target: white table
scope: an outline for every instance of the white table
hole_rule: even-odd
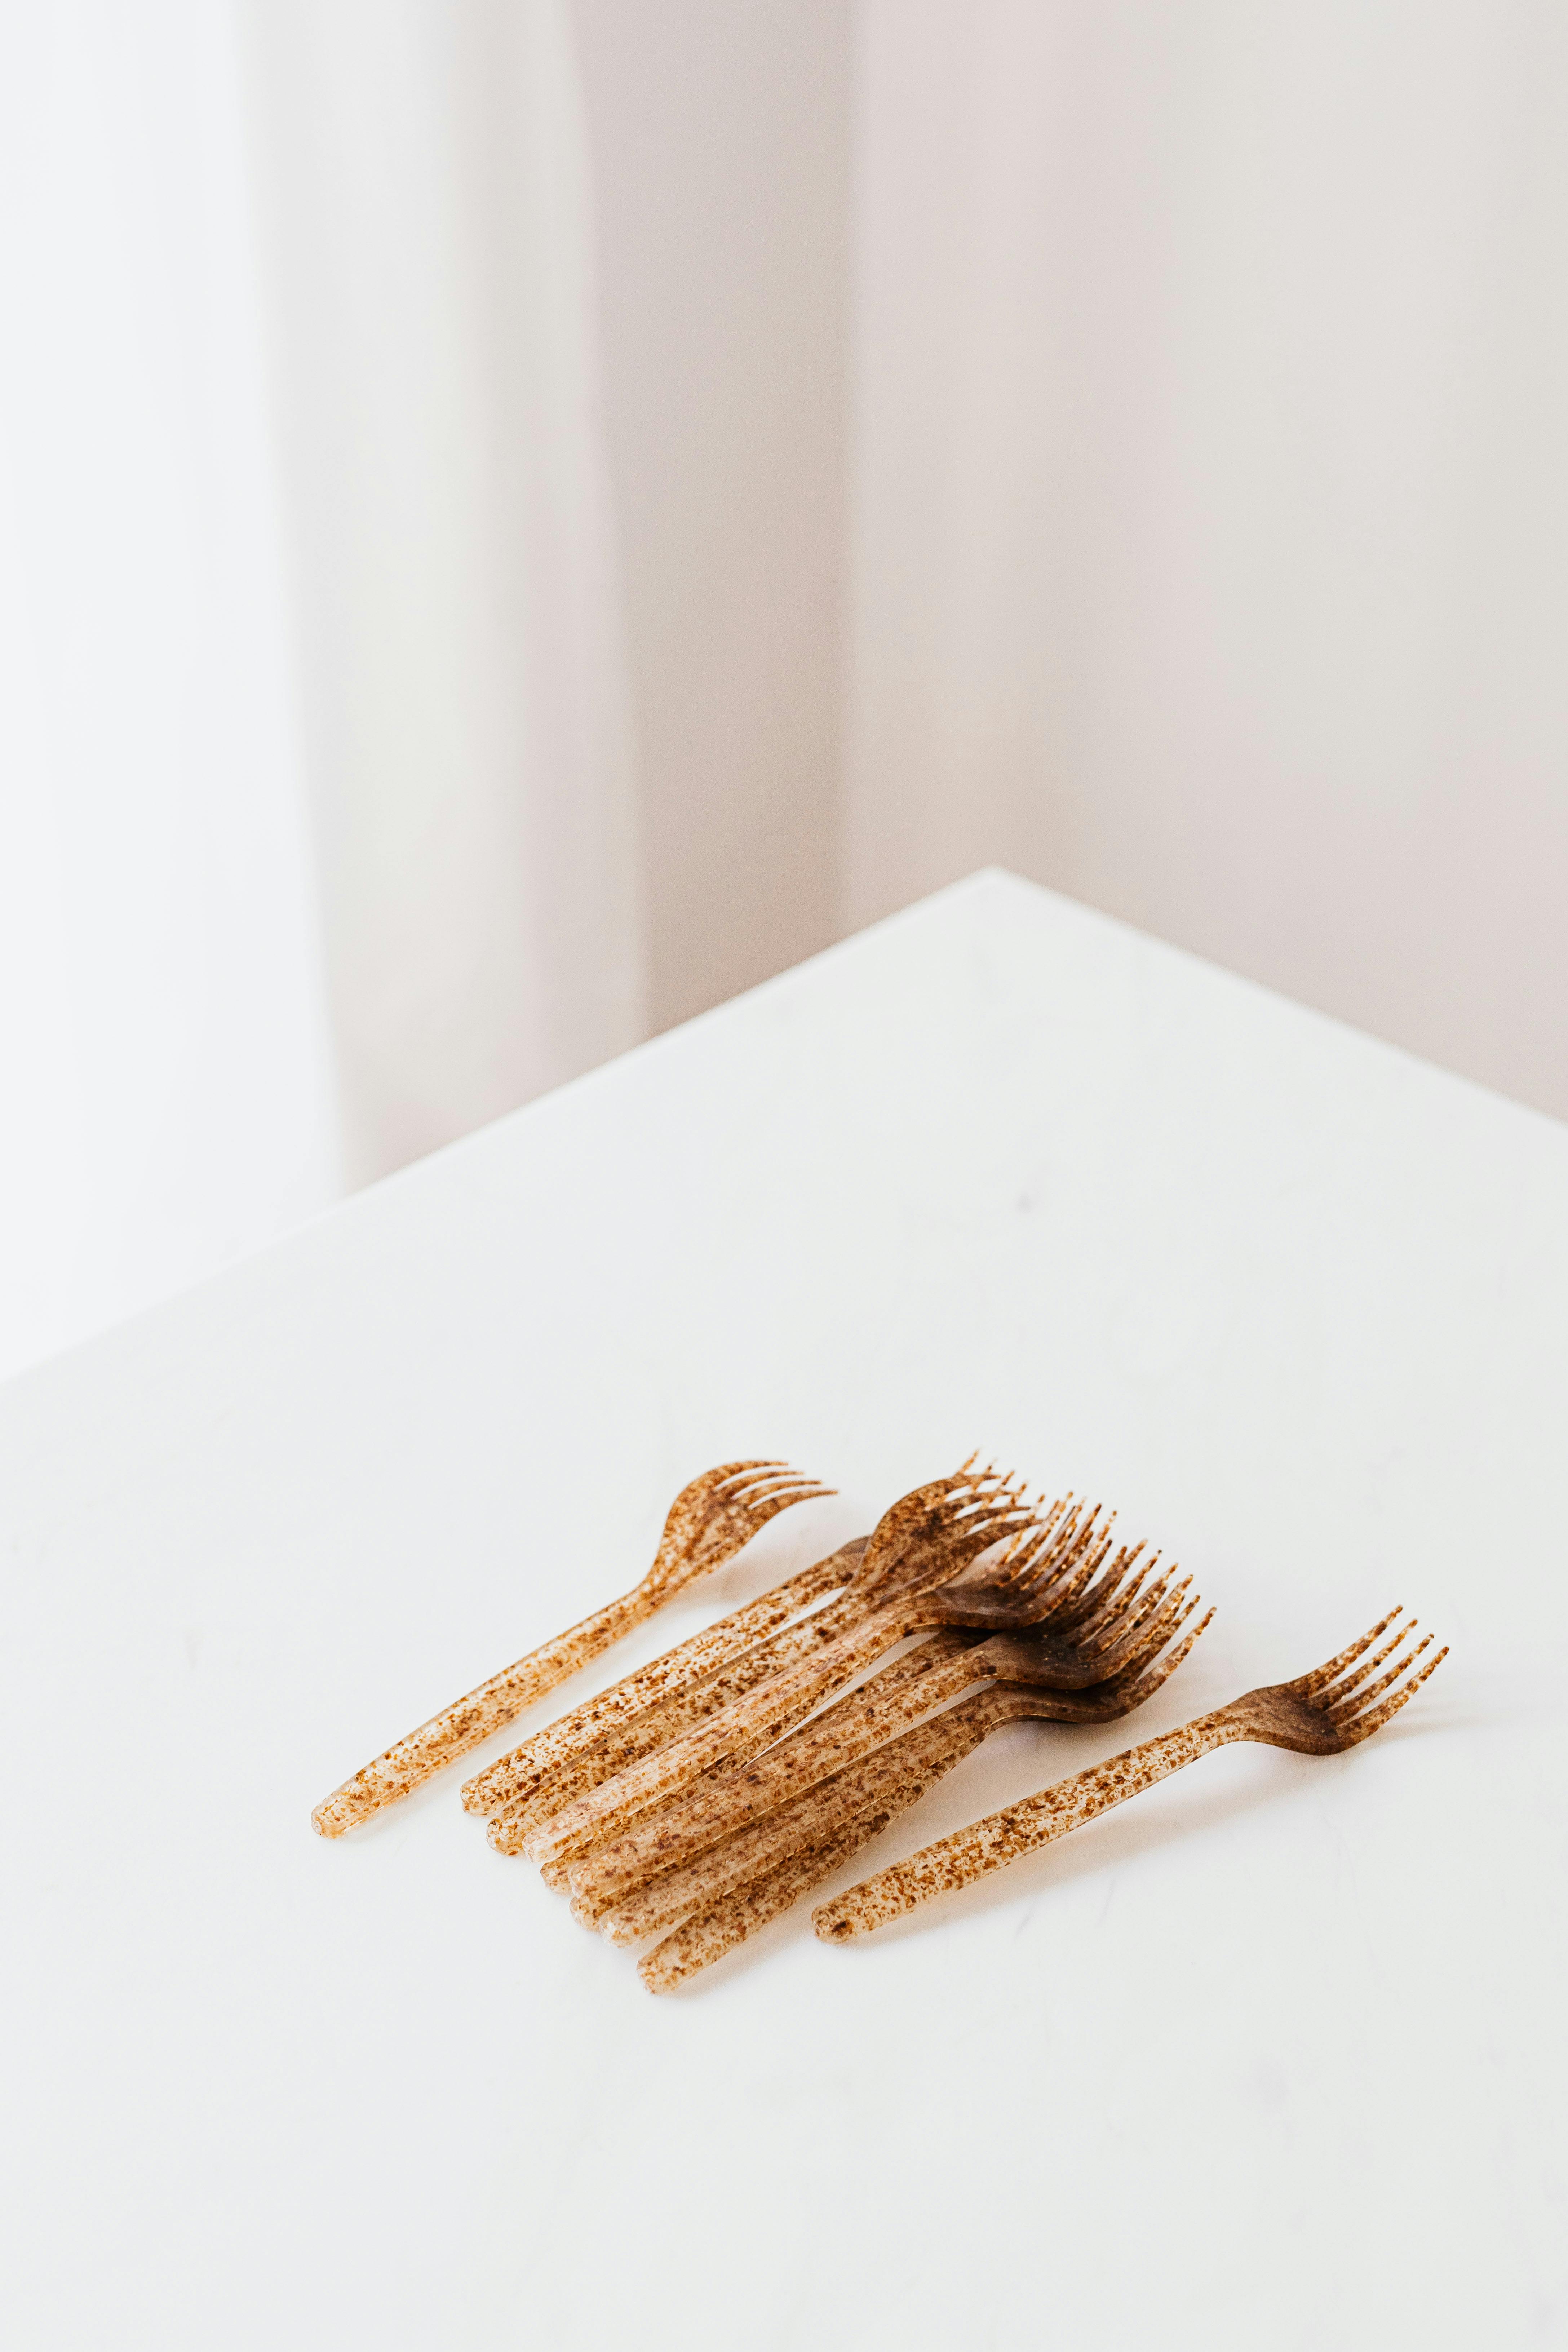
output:
[[[6,2340],[37,2347],[1518,2347],[1568,2342],[1563,2118],[1568,1131],[1037,889],[995,875],[960,887],[374,1190],[260,1257],[9,1388],[0,1415],[6,1642]],[[1234,1748],[969,1893],[847,1948],[816,1943],[802,1910],[666,2001],[458,1810],[453,1774],[350,1840],[313,1837],[310,1803],[395,1734],[641,1573],[670,1494],[711,1461],[778,1454],[838,1485],[604,1664],[607,1682],[980,1445],[1044,1486],[1101,1494],[1190,1567],[1221,1616],[1194,1657],[1141,1718],[1093,1735],[1021,1725],[997,1737],[837,1882],[1257,1683],[1305,1671],[1402,1599],[1454,1644],[1445,1669],[1388,1733],[1337,1760]]]

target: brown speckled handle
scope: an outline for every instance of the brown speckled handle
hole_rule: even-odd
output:
[[[466,1811],[492,1816],[527,1801],[553,1773],[672,1695],[713,1675],[761,1643],[812,1602],[849,1580],[864,1549],[863,1538],[786,1580],[561,1717],[464,1785],[460,1796]]]
[[[984,1690],[919,1726],[695,1858],[689,1864],[658,1876],[612,1908],[581,1892],[573,1906],[577,1916],[619,1944],[631,1943],[711,1906],[780,1868],[792,1855],[837,1833],[841,1824],[886,1801],[894,1790],[907,1790],[909,1804],[983,1741],[996,1718],[993,1693]]]
[[[797,1853],[772,1873],[729,1895],[708,1911],[691,1918],[642,1959],[638,1972],[650,1993],[666,1993],[710,1965],[783,1913],[848,1860],[920,1796],[929,1782],[922,1781],[889,1791],[874,1805]]]
[[[335,1838],[404,1795],[499,1729],[658,1610],[661,1596],[639,1587],[508,1667],[405,1737],[353,1777],[313,1810],[312,1823],[321,1835]]]
[[[598,1844],[571,1873],[574,1890],[592,1901],[619,1903],[656,1874],[676,1869],[843,1769],[968,1687],[978,1676],[968,1660],[976,1644],[974,1635],[952,1630],[938,1633],[743,1767],[731,1760],[614,1842]]]
[[[963,1887],[1065,1834],[1230,1740],[1249,1736],[1229,1710],[1220,1710],[1151,1740],[988,1816],[866,1880],[813,1913],[815,1931],[823,1940],[842,1941],[876,1929],[938,1894]]]
[[[906,1599],[873,1612],[824,1652],[784,1672],[702,1724],[568,1806],[529,1839],[525,1850],[536,1862],[544,1863],[603,1839],[639,1820],[726,1759],[756,1752],[758,1730],[776,1733],[785,1722],[794,1723],[920,1622],[919,1611]]]
[[[491,1847],[503,1853],[522,1854],[536,1831],[581,1797],[687,1731],[802,1656],[822,1650],[861,1612],[858,1601],[845,1598],[795,1623],[701,1682],[680,1688],[552,1769],[531,1796],[510,1804],[490,1822],[487,1833]]]

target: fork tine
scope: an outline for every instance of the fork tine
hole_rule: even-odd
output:
[[[784,1496],[795,1500],[832,1495],[836,1491],[813,1479],[803,1477],[771,1481],[748,1491],[733,1507],[746,1513],[775,1504]]]
[[[1174,1562],[1145,1591],[1142,1591],[1145,1579],[1142,1575],[1130,1591],[1110,1597],[1113,1605],[1101,1609],[1087,1621],[1075,1620],[1072,1631],[1079,1643],[1092,1654],[1143,1622],[1150,1614],[1156,1612],[1170,1589],[1175,1567]],[[1156,1563],[1152,1559],[1148,1565],[1151,1571]],[[1098,1642],[1093,1637],[1105,1636]]]
[[[1082,1632],[1095,1629],[1105,1612],[1114,1601],[1118,1606],[1129,1605],[1156,1566],[1159,1555],[1155,1552],[1137,1565],[1148,1548],[1144,1541],[1135,1545],[1121,1547],[1097,1583],[1078,1603],[1073,1613],[1073,1625]]]
[[[1045,1533],[1053,1514],[1058,1514],[1063,1506],[1058,1501],[1044,1519],[1037,1520],[1022,1528],[1008,1540],[1004,1555],[987,1580],[1003,1591],[1026,1592],[1032,1590],[1041,1572],[1038,1562],[1043,1550],[1048,1547]]]
[[[1295,1692],[1310,1696],[1330,1685],[1384,1632],[1404,1611],[1400,1604],[1392,1610],[1358,1641],[1326,1664],[1286,1686]]]
[[[1066,1597],[1058,1597],[1051,1609],[1051,1622],[1056,1630],[1077,1636],[1100,1623],[1105,1609],[1116,1596],[1121,1556],[1120,1552],[1109,1570],[1096,1580],[1086,1583],[1081,1577],[1077,1578]],[[1158,1553],[1152,1555],[1139,1570],[1131,1591],[1136,1593],[1158,1562]],[[1131,1556],[1133,1559],[1144,1548],[1140,1544]]]
[[[809,1474],[802,1473],[788,1464],[754,1465],[742,1475],[727,1482],[718,1492],[718,1499],[727,1507],[744,1503],[777,1486],[800,1483],[815,1484]]]
[[[1055,1561],[1041,1564],[1051,1568],[1050,1575],[1043,1574],[1037,1599],[1054,1594],[1052,1616],[1075,1600],[1093,1576],[1103,1557],[1097,1524],[1102,1507],[1097,1505],[1084,1518],[1078,1513],[1065,1525]]]
[[[735,1498],[724,1499],[704,1515],[693,1541],[693,1549],[700,1550],[742,1528],[755,1532],[779,1511],[799,1502],[826,1496],[835,1491],[810,1479],[774,1482]]]
[[[1151,1623],[1142,1626],[1127,1646],[1127,1654],[1116,1670],[1118,1674],[1132,1672],[1157,1654],[1159,1651],[1190,1618],[1200,1604],[1201,1596],[1194,1594],[1187,1598],[1188,1579],[1173,1595]]]
[[[1184,1661],[1212,1622],[1215,1612],[1212,1606],[1184,1637],[1154,1664],[1147,1663],[1152,1653],[1146,1653],[1143,1659],[1128,1665],[1118,1677],[1099,1688],[1108,1697],[1113,1695],[1124,1700],[1127,1713],[1143,1703],[1156,1692]],[[1200,1603],[1195,1596],[1178,1622],[1183,1622]]]
[[[1411,1618],[1393,1634],[1390,1640],[1362,1663],[1355,1674],[1314,1694],[1313,1703],[1321,1707],[1333,1707],[1357,1689],[1380,1664],[1392,1654],[1415,1628],[1419,1621]]]
[[[1340,1727],[1345,1746],[1358,1744],[1386,1724],[1404,1706],[1448,1654],[1447,1644],[1443,1646],[1409,1681],[1366,1714],[1354,1717],[1347,1726]]]
[[[1096,1595],[1102,1595],[1108,1602],[1115,1592],[1121,1592],[1125,1605],[1149,1580],[1159,1563],[1159,1552],[1151,1552],[1146,1543],[1124,1543],[1096,1587]],[[1125,1580],[1133,1577],[1130,1586]]]
[[[1089,1655],[1105,1660],[1132,1647],[1152,1613],[1156,1612],[1170,1588],[1170,1576],[1174,1572],[1173,1568],[1160,1587],[1126,1618],[1117,1615],[1094,1642],[1082,1645]],[[1170,1599],[1179,1601],[1191,1586],[1192,1578],[1190,1574],[1170,1591]]]
[[[1379,1696],[1394,1683],[1431,1644],[1433,1637],[1427,1634],[1412,1649],[1397,1659],[1393,1667],[1377,1681],[1365,1688],[1326,1706],[1321,1700],[1314,1702],[1327,1713],[1337,1727],[1356,1720]]]

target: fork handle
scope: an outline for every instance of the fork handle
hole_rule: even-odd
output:
[[[743,1891],[837,1832],[841,1825],[888,1801],[894,1790],[909,1790],[896,1809],[900,1812],[982,1742],[995,1721],[991,1691],[983,1691],[893,1740],[699,1855],[686,1865],[654,1878],[610,1907],[574,1874],[576,1915],[617,1944],[628,1944]]]
[[[843,1941],[878,1928],[938,1894],[967,1885],[1035,1849],[1050,1843],[1227,1742],[1248,1736],[1229,1710],[1219,1710],[1150,1740],[975,1822],[856,1885],[812,1915],[816,1933],[824,1940]]]
[[[312,1824],[322,1836],[336,1837],[397,1800],[491,1735],[654,1612],[662,1597],[657,1589],[650,1593],[646,1581],[498,1674],[395,1744],[320,1803],[311,1813]]]
[[[768,1658],[769,1673],[837,1635],[841,1602],[781,1634],[777,1630],[827,1592],[847,1582],[865,1539],[859,1539],[775,1587],[551,1723],[462,1786],[461,1801],[468,1811],[494,1814],[517,1809],[591,1752],[605,1748],[630,1725],[637,1729],[697,1688],[717,1683],[725,1670]]]
[[[689,1918],[640,1961],[638,1973],[649,1992],[665,1993],[711,1964],[790,1907],[802,1895],[825,1880],[916,1801],[930,1784],[930,1776],[889,1790],[869,1806],[804,1846],[776,1868],[734,1890],[707,1911]]]
[[[729,1757],[756,1753],[758,1733],[794,1724],[882,1652],[921,1624],[918,1605],[906,1597],[871,1612],[822,1652],[785,1670],[746,1696],[739,1698],[689,1732],[569,1804],[527,1840],[524,1850],[536,1863],[547,1864],[629,1826]]]
[[[571,1874],[575,1893],[605,1905],[622,1903],[650,1879],[679,1867],[833,1777],[970,1686],[986,1671],[973,1663],[973,1640],[944,1629],[747,1764],[721,1766],[616,1840],[597,1843]]]

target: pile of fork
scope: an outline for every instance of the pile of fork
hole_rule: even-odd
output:
[[[1027,1717],[1083,1726],[1127,1716],[1163,1686],[1209,1623],[1189,1585],[1141,1544],[1115,1545],[1108,1515],[1070,1497],[1036,1507],[1011,1476],[969,1464],[896,1502],[874,1528],[572,1710],[466,1783],[461,1795],[499,1853],[531,1856],[583,1924],[623,1946],[659,1937],[639,1962],[647,1988],[665,1992],[718,1959],[847,1863],[998,1726]],[[1262,1690],[955,1833],[822,1906],[813,1922],[825,1941],[843,1941],[1047,1843],[1217,1746],[1243,1738],[1319,1754],[1354,1746],[1398,1710],[1445,1653],[1406,1675],[1426,1641],[1372,1682],[1410,1627],[1369,1658],[1397,1610],[1339,1657],[1297,1682]],[[688,1583],[733,1555],[779,1510],[829,1492],[775,1462],[721,1465],[685,1488],[672,1507],[652,1570],[632,1592],[475,1691],[389,1750],[316,1809],[315,1826],[334,1836],[479,1742]]]

